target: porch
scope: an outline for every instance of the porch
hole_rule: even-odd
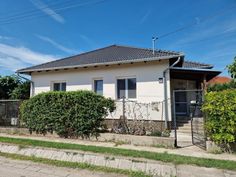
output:
[[[173,136],[175,136],[177,145],[180,146],[189,146],[193,144],[203,146],[205,149],[205,141],[204,126],[203,128],[204,122],[204,118],[201,110],[201,106],[203,102],[204,98],[204,93],[206,90],[207,82],[220,73],[219,71],[214,71],[207,69],[201,69],[171,68],[170,73],[170,80],[171,102],[172,102],[171,106],[172,122]]]
[[[203,93],[206,89],[207,85],[207,82],[219,74],[221,73],[218,71],[211,70],[207,69],[197,69],[185,68],[181,68],[175,67],[177,68],[171,68],[170,71],[170,86],[172,105],[172,116],[173,118],[174,114],[181,119],[190,117],[190,105],[194,103],[198,103],[202,102],[203,98]],[[175,105],[175,111],[173,108]]]

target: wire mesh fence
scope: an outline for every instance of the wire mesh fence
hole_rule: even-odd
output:
[[[110,118],[114,120],[116,120],[114,125],[113,126],[113,132],[118,133],[125,133],[137,135],[142,135],[159,130],[159,131],[164,130],[166,129],[164,124],[165,120],[164,105],[164,101],[148,102],[139,102],[135,100],[126,99],[122,98],[124,99],[114,101],[116,105],[116,110],[107,117]]]
[[[0,126],[10,126],[19,127],[20,123],[19,114],[19,108],[21,101],[19,100],[0,100]]]

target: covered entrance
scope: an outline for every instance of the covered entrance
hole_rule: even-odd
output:
[[[170,73],[170,78],[172,108],[172,116],[173,120],[172,133],[174,130],[174,136],[176,140],[176,145],[182,147],[187,146],[196,145],[204,149],[206,145],[205,143],[204,122],[204,117],[201,111],[201,107],[203,103],[204,99],[204,93],[206,89],[206,83],[221,72],[204,69],[176,68],[171,68]]]

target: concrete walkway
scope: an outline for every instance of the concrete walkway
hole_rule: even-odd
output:
[[[123,175],[117,174],[110,174],[112,173],[106,174],[108,173],[90,171],[86,170],[74,169],[59,167],[52,166],[36,163],[35,163],[28,161],[13,160],[1,157],[0,158],[0,177],[46,177],[44,176],[51,177],[119,177]]]
[[[123,144],[123,145],[116,146],[115,143],[109,142],[101,142],[84,140],[72,139],[65,139],[52,137],[36,136],[15,135],[13,135],[0,133],[0,136],[16,138],[21,138],[39,140],[56,142],[69,143],[86,145],[90,145],[108,147],[137,150],[153,152],[165,153],[164,152],[171,154],[176,154],[186,156],[198,157],[214,159],[229,160],[236,161],[236,155],[234,154],[228,154],[224,153],[220,154],[211,154],[195,146],[190,146],[182,148],[174,149],[159,148],[153,147],[136,146]]]

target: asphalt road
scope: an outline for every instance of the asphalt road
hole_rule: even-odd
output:
[[[0,177],[120,177],[123,175],[115,174],[109,174],[101,172],[95,172],[86,170],[74,169],[50,166],[42,164],[35,163],[28,161],[24,161],[8,159],[6,158],[0,157]]]

